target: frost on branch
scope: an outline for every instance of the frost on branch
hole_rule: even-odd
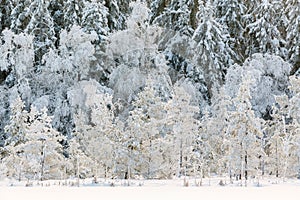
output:
[[[286,90],[288,82],[288,77],[290,69],[290,65],[278,56],[274,56],[267,54],[254,54],[253,57],[248,59],[243,65],[244,66],[234,65],[228,69],[226,77],[225,89],[226,93],[233,97],[237,94],[242,78],[241,78],[243,74],[248,74],[254,80],[254,84],[250,87],[251,97],[252,95],[251,103],[255,112],[259,116],[263,116],[266,112],[267,107],[271,107],[275,101],[274,95],[278,95],[283,94],[287,92]]]

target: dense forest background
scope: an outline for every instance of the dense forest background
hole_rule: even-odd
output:
[[[246,180],[263,176],[288,177],[300,177],[300,69],[300,0],[164,0],[142,1],[116,0],[2,0],[0,4],[0,29],[1,33],[0,60],[0,176],[21,179],[40,179],[99,176],[113,178],[170,178],[184,175],[202,177],[214,175],[227,176],[233,179]]]

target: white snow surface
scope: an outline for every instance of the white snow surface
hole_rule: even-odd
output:
[[[26,182],[18,182],[7,180],[0,182],[0,200],[13,200],[17,199],[28,200],[48,200],[87,199],[128,199],[133,200],[142,199],[150,200],[167,199],[165,200],[182,199],[186,200],[193,199],[220,199],[218,200],[228,199],[232,200],[239,199],[239,200],[248,199],[254,200],[259,199],[299,199],[300,193],[300,180],[293,179],[284,182],[280,179],[264,180],[260,180],[260,186],[257,186],[257,181],[249,181],[247,187],[238,186],[238,182],[221,186],[218,183],[220,179],[205,179],[202,186],[194,186],[194,179],[188,179],[190,185],[184,188],[182,179],[168,180],[132,180],[129,186],[125,186],[125,180],[114,180],[115,187],[110,186],[111,181],[100,180],[98,184],[92,184],[91,178],[84,180],[80,180],[80,186],[70,186],[71,182],[75,183],[76,180],[60,181],[53,181],[33,182],[33,186],[29,187],[25,187]],[[69,184],[62,186],[63,183]]]

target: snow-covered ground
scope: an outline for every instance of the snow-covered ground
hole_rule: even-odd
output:
[[[46,200],[50,199],[53,200],[62,199],[66,200],[83,199],[100,199],[120,199],[141,200],[145,199],[154,200],[163,199],[167,200],[178,199],[220,199],[218,200],[228,199],[232,200],[237,199],[241,200],[246,199],[256,200],[257,199],[281,199],[285,200],[292,199],[300,199],[300,180],[288,180],[285,182],[278,180],[262,180],[260,186],[258,187],[255,181],[249,182],[247,187],[236,186],[238,184],[229,184],[225,186],[218,185],[218,180],[204,180],[203,186],[198,187],[194,185],[194,181],[191,178],[189,187],[183,187],[183,180],[158,180],[132,181],[130,186],[124,186],[128,182],[120,181],[114,181],[115,187],[110,186],[110,182],[106,181],[100,180],[98,184],[92,184],[90,179],[87,180],[81,181],[80,187],[72,186],[72,180],[66,182],[54,181],[45,181],[41,183],[34,182],[32,187],[25,187],[26,182],[13,182],[9,180],[0,182],[0,200]],[[66,183],[68,185],[62,185]]]

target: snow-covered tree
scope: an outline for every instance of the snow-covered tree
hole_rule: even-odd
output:
[[[230,37],[229,43],[231,47],[235,52],[237,56],[236,56],[234,61],[239,63],[243,61],[244,60],[243,56],[244,50],[244,41],[243,34],[244,30],[243,17],[246,12],[246,10],[245,1],[235,0],[218,0],[215,2],[216,6],[216,18],[218,22],[222,25],[226,27],[226,30],[228,30],[228,35],[229,33]]]
[[[112,102],[112,95],[100,90],[99,85],[94,82],[96,81],[91,81],[84,84],[82,83],[84,94],[84,98],[80,98],[84,101],[83,109],[85,106],[85,109],[78,110],[78,113],[75,117],[75,122],[76,136],[79,140],[79,143],[82,147],[85,154],[91,157],[94,161],[94,167],[96,175],[98,175],[98,170],[104,171],[104,176],[107,177],[111,176],[111,173],[114,168],[114,157],[113,155],[114,151],[113,140],[110,138],[113,138],[114,124],[113,125],[114,117],[114,106]],[[73,99],[73,105],[76,105],[76,100],[78,103],[79,99]],[[78,94],[72,93],[73,97]],[[102,167],[99,169],[100,165]]]
[[[300,49],[299,45],[300,39],[300,35],[298,30],[300,29],[300,23],[299,19],[300,11],[300,2],[297,0],[287,0],[286,3],[286,12],[288,20],[287,21],[287,26],[286,30],[287,34],[286,43],[287,41],[288,58],[289,60],[293,65],[291,72],[292,75],[296,73],[300,67]]]
[[[33,87],[36,97],[34,104],[43,104],[39,107],[47,106],[54,117],[53,122],[54,127],[65,134],[70,134],[73,128],[72,127],[73,123],[72,121],[71,112],[67,97],[67,93],[70,88],[81,80],[90,78],[89,74],[91,62],[95,60],[94,54],[95,50],[92,41],[97,39],[97,34],[87,34],[79,26],[73,26],[69,32],[63,30],[60,35],[60,45],[59,49],[49,51],[43,58],[44,66],[36,77],[32,77],[35,83]]]
[[[163,131],[164,119],[166,117],[165,102],[163,102],[161,97],[159,97],[159,93],[153,84],[153,80],[148,79],[145,88],[138,94],[137,98],[133,103],[134,108],[129,113],[126,130],[124,137],[127,137],[126,145],[128,149],[128,157],[127,161],[128,169],[128,173],[137,174],[147,178],[160,178],[166,176],[167,172],[163,169],[164,165],[163,153],[163,137],[161,132]]]
[[[290,87],[291,91],[293,91],[293,96],[294,97],[290,98],[286,95],[276,96],[276,103],[278,104],[273,107],[273,122],[270,129],[274,131],[271,134],[269,143],[270,143],[269,167],[272,173],[279,177],[285,178],[292,175],[297,174],[299,175],[299,132],[300,128],[299,123],[299,86],[300,82],[298,78],[294,77],[290,77],[291,86]]]
[[[0,32],[2,32],[5,28],[9,28],[11,23],[11,18],[7,16],[10,16],[13,8],[13,2],[9,0],[5,0],[1,2],[0,7]]]
[[[174,93],[171,100],[168,101],[167,108],[167,113],[168,117],[167,122],[171,128],[173,140],[173,155],[177,164],[176,175],[179,176],[183,176],[187,175],[192,172],[193,167],[191,161],[192,152],[193,150],[192,145],[195,140],[196,134],[198,132],[199,122],[196,118],[199,112],[199,108],[196,106],[190,105],[190,97],[181,86],[175,85],[174,88]]]
[[[198,18],[198,24],[197,28],[194,33],[192,38],[196,41],[196,48],[194,54],[194,59],[198,66],[204,71],[204,75],[210,91],[211,92],[213,87],[219,87],[222,85],[225,73],[228,66],[232,64],[234,53],[230,47],[228,43],[228,36],[227,32],[221,24],[216,21],[213,10],[214,8],[210,1],[207,1],[205,5],[201,2],[199,2],[199,10],[197,14]]]
[[[20,79],[24,78],[30,74],[33,70],[34,49],[33,48],[33,37],[24,33],[16,34],[9,30],[4,30],[2,33],[2,38],[4,42],[0,47],[1,56],[0,59],[1,64],[0,71],[9,71],[11,76],[6,81],[10,81],[9,79],[13,79],[18,82]],[[11,87],[16,83],[8,83]]]
[[[123,0],[111,0],[109,1],[105,1],[105,5],[108,9],[109,13],[108,18],[108,25],[110,29],[111,33],[112,32],[125,29],[126,27],[126,20],[130,13],[130,8],[129,3],[130,5],[131,1]]]
[[[64,1],[63,8],[63,14],[64,24],[64,28],[68,31],[74,26],[79,26],[81,23],[84,5],[85,0],[81,1],[71,0],[66,0],[68,1]]]
[[[41,64],[42,58],[43,55],[46,54],[49,49],[54,47],[55,40],[56,40],[54,28],[53,20],[48,9],[49,4],[51,0],[33,0],[28,7],[30,14],[30,19],[24,31],[29,34],[34,36],[34,38],[35,60],[36,64]]]
[[[86,33],[78,26],[73,26],[69,32],[63,30],[60,35],[60,46],[58,50],[50,50],[44,57],[45,67],[42,68],[40,76],[43,76],[43,81],[39,84],[46,87],[54,87],[56,88],[66,86],[64,87],[69,87],[75,83],[83,79],[88,79],[88,76],[91,62],[95,60],[94,54],[95,50],[92,42],[97,39],[95,32],[91,34]],[[63,82],[63,84],[59,85],[57,84]]]
[[[83,148],[78,142],[79,138],[77,139],[76,134],[72,139],[68,140],[68,144],[67,151],[69,156],[65,160],[64,173],[65,179],[69,176],[74,177],[76,177],[78,182],[76,183],[79,183],[79,179],[82,178],[91,177],[93,172],[92,173],[93,160],[84,153]]]
[[[13,147],[25,141],[25,136],[28,126],[27,122],[28,118],[28,114],[26,110],[24,110],[25,106],[24,103],[20,97],[18,97],[11,103],[10,108],[10,119],[9,124],[5,127],[5,131],[8,135],[8,141],[6,141],[6,145],[10,145]]]
[[[233,170],[234,174],[240,174],[240,179],[245,180],[245,184],[247,184],[247,181],[251,175],[257,175],[257,171],[259,170],[259,157],[263,155],[263,152],[261,146],[262,133],[260,120],[256,118],[250,102],[251,98],[250,89],[251,80],[249,76],[244,77],[241,85],[240,85],[238,93],[236,97],[232,99],[233,106],[234,110],[230,112],[229,119],[229,123],[228,131],[226,135],[227,138],[230,142],[228,157],[229,163],[228,162],[229,170]]]
[[[5,86],[0,86],[0,90],[4,92],[2,92],[0,93],[0,97],[2,101],[0,101],[0,118],[1,122],[0,127],[0,148],[4,147],[6,138],[7,140],[7,135],[4,130],[4,128],[9,122],[9,110],[10,112],[9,104],[6,103],[9,102],[9,96],[10,96],[8,92],[6,91],[5,91],[7,87]]]
[[[201,123],[203,128],[206,132],[204,130],[204,135],[208,145],[209,145],[211,154],[211,161],[212,166],[210,167],[212,172],[214,172],[221,176],[228,172],[227,165],[228,160],[227,156],[228,152],[228,147],[231,141],[225,136],[228,134],[228,129],[230,125],[230,116],[231,112],[230,107],[232,103],[230,96],[226,94],[225,90],[222,86],[218,93],[214,94],[214,98],[213,98],[210,112],[211,112],[210,117],[208,114],[204,115],[204,122],[202,119]]]
[[[11,104],[11,116],[10,123],[5,128],[7,133],[9,133],[9,139],[6,146],[10,154],[4,159],[6,166],[11,169],[8,173],[12,176],[16,176],[20,181],[24,176],[30,179],[37,178],[41,179],[50,178],[57,178],[61,176],[57,174],[60,170],[60,164],[62,157],[60,150],[62,146],[59,143],[62,139],[59,133],[52,128],[51,119],[47,114],[47,109],[44,109],[40,112],[33,107],[29,113],[25,110],[23,101],[19,97]]]
[[[30,79],[32,76],[33,70],[34,58],[33,37],[23,33],[17,34],[14,33],[10,30],[4,29],[1,34],[0,57],[0,73],[1,101],[0,105],[1,109],[0,140],[2,144],[6,136],[4,129],[9,120],[9,106],[12,101],[16,99],[18,93],[25,102],[27,107],[31,99]]]
[[[182,33],[180,34],[192,35],[195,27],[197,23],[191,21],[195,18],[196,12],[193,10],[194,6],[197,10],[197,5],[198,1],[190,0],[180,0],[170,1],[167,5],[165,0],[158,0],[157,1],[153,1],[151,4],[152,11],[154,15],[152,17],[152,23],[156,24],[156,23],[165,29],[172,30],[178,32]],[[193,14],[194,14],[194,18],[192,16],[192,11],[194,11]]]
[[[274,95],[278,95],[285,94],[287,90],[288,84],[288,78],[290,70],[290,64],[286,62],[281,58],[277,56],[266,54],[255,54],[251,56],[253,57],[247,59],[242,66],[236,65],[231,66],[227,71],[225,84],[224,87],[226,94],[232,97],[235,97],[239,89],[241,83],[242,77],[247,73],[255,83],[250,86],[251,97],[252,95],[251,101],[252,107],[256,115],[261,117],[266,118],[270,117],[270,109],[275,102]]]
[[[103,5],[103,2],[99,2],[98,0],[93,0],[90,2],[85,2],[84,7],[82,13],[82,17],[81,24],[80,24],[84,31],[90,33],[94,31],[95,32],[96,32],[99,38],[99,42],[105,39],[108,33],[108,24],[107,20],[108,12],[107,8]]]
[[[53,129],[51,124],[52,118],[47,114],[48,110],[44,107],[40,112],[33,107],[32,106],[29,116],[29,124],[28,129],[25,135],[25,142],[17,147],[22,150],[21,157],[23,157],[24,161],[28,166],[27,173],[28,178],[34,177],[42,180],[52,178],[60,178],[61,174],[63,158],[62,151],[62,147],[60,143],[63,139],[60,133]]]
[[[283,8],[282,7],[282,2],[276,1],[263,0],[250,14],[251,15],[251,22],[247,23],[246,27],[247,29],[246,33],[250,36],[245,39],[247,40],[246,44],[246,53],[247,57],[251,56],[255,53],[268,53],[280,56],[284,58],[286,53],[284,36],[282,34],[279,30],[280,15],[278,13],[277,7]],[[280,3],[281,5],[276,5]]]
[[[64,59],[68,59],[69,63],[67,67],[69,67],[68,73],[74,73],[73,79],[83,80],[87,78],[91,61],[95,60],[94,53],[95,52],[94,47],[91,43],[98,38],[97,37],[94,31],[90,34],[84,33],[82,29],[78,26],[72,26],[69,32],[65,31],[65,30],[61,32],[60,37],[60,49],[59,47],[60,54]]]
[[[119,31],[111,35],[109,49],[113,55],[125,64],[131,64],[135,66],[141,66],[145,67],[146,64],[150,65],[150,60],[156,52],[157,48],[155,41],[160,33],[160,29],[158,27],[149,25],[149,10],[144,3],[138,2],[131,3],[132,12],[127,21],[127,29],[123,31]],[[134,40],[134,43],[130,42]]]
[[[149,25],[149,10],[144,3],[136,2],[131,4],[132,8],[132,12],[127,22],[128,29],[116,32],[110,36],[109,41],[108,49],[116,63],[117,68],[114,69],[110,76],[109,86],[115,91],[114,96],[114,101],[120,99],[125,107],[130,104],[136,94],[141,91],[141,89],[145,84],[149,74],[155,79],[157,80],[157,87],[160,87],[163,96],[167,96],[170,86],[170,82],[167,70],[166,62],[163,55],[159,53],[156,41],[161,31],[160,27]]]

